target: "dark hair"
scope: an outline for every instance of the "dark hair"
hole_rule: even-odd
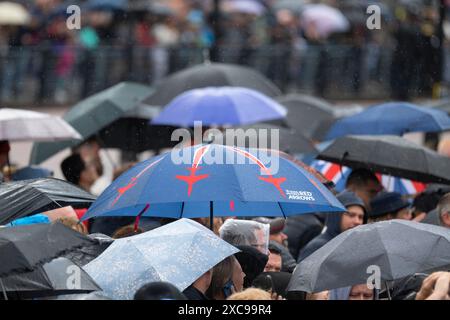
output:
[[[85,169],[86,168],[85,164],[83,160],[79,154],[74,154],[64,159],[64,160],[61,164],[61,169],[63,174],[67,181],[68,181],[74,184],[78,185],[80,180],[81,174]]]
[[[134,296],[134,300],[187,300],[187,298],[179,291],[177,287],[176,287],[170,283],[166,282],[153,282],[143,286],[139,289],[137,291]]]
[[[379,183],[379,181],[375,174],[370,170],[368,169],[362,168],[358,168],[360,169],[355,169],[351,172],[346,181],[346,187],[347,189],[350,185],[354,185],[359,186],[365,184],[369,181],[374,181],[378,183]]]
[[[441,197],[440,193],[434,192],[423,192],[418,195],[414,198],[413,205],[411,205],[415,208],[415,212],[423,212],[427,213],[431,211],[436,208]]]

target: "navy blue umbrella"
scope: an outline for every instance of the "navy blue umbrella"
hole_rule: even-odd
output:
[[[183,217],[190,218],[217,216],[285,216],[316,212],[331,212],[344,211],[342,204],[311,174],[291,161],[279,156],[278,152],[271,153],[255,149],[245,149],[215,144],[195,146],[173,151],[140,163],[123,174],[108,187],[91,207],[83,219],[106,216],[145,216],[179,218]]]
[[[393,102],[379,105],[373,106],[355,115],[338,120],[331,128],[326,137],[326,140],[330,140],[347,135],[402,135],[409,132],[438,132],[450,130],[450,117],[444,112],[436,109],[418,106],[413,104],[402,102]]]

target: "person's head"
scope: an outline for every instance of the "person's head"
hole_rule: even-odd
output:
[[[444,226],[450,228],[450,193],[448,193],[442,197],[439,202],[437,207],[441,223]]]
[[[306,300],[328,300],[329,298],[329,290],[315,293],[307,293],[306,296]]]
[[[367,284],[359,284],[361,285],[356,285],[351,288],[348,300],[374,300],[374,293],[373,289],[368,288]]]
[[[144,231],[140,228],[135,228],[134,224],[130,224],[132,225],[128,225],[121,227],[114,232],[112,236],[113,239],[118,239],[133,236],[141,233]]]
[[[137,291],[134,296],[134,300],[187,300],[185,296],[179,291],[177,287],[176,287],[170,283],[166,282],[153,282],[143,286],[139,289]]]
[[[210,285],[206,292],[206,296],[211,299],[218,300],[224,300],[233,293],[234,289],[233,277],[234,261],[235,260],[234,256],[229,256],[216,265],[212,270],[212,276]]]
[[[228,297],[227,300],[272,300],[270,293],[261,289],[255,288],[249,288],[241,292],[235,293]]]
[[[98,175],[101,176],[103,175],[103,167],[101,162],[100,153],[101,146],[100,145],[95,137],[92,137],[85,141],[80,145],[72,149],[72,152],[80,155],[83,160],[87,163],[92,163],[95,167]]]
[[[288,236],[283,232],[285,225],[285,219],[283,218],[277,218],[271,219],[262,217],[260,218],[253,219],[258,222],[269,224],[270,227],[270,231],[269,240],[274,241],[280,244],[285,245],[287,244]]]
[[[429,212],[435,209],[442,195],[437,192],[423,192],[415,197],[412,206],[413,208],[412,212],[414,220],[419,222],[423,220]]]
[[[98,177],[97,171],[94,163],[86,163],[79,154],[73,154],[62,161],[61,165],[61,169],[66,180],[74,184],[82,187],[87,190],[94,184]]]
[[[364,202],[353,192],[345,191],[337,195],[337,199],[343,204],[347,211],[342,214],[340,223],[340,227],[341,233],[345,231],[363,224],[366,210],[365,209]]]
[[[261,252],[265,254],[269,253],[268,252],[269,232],[269,225],[256,222],[257,221],[252,221],[233,219],[227,219],[221,227],[220,226],[219,233],[220,237],[225,241],[235,246],[241,245],[245,245],[252,246],[256,248]]]
[[[346,189],[354,192],[364,203],[366,208],[369,209],[370,207],[370,201],[383,189],[378,179],[374,173],[370,170],[361,168],[362,169],[356,169],[352,171],[346,181]]]
[[[8,159],[10,150],[10,146],[8,141],[2,140],[4,141],[0,141],[0,169],[1,169],[6,165],[8,164]]]
[[[58,222],[80,233],[87,235],[88,233],[88,231],[85,225],[78,220],[72,217],[62,217],[55,220],[54,223]]]
[[[438,153],[445,156],[450,157],[450,138],[445,138],[441,140],[438,145],[437,150]]]
[[[269,250],[270,252],[268,261],[265,267],[264,272],[280,272],[282,267],[282,262],[281,251],[277,248],[275,246],[269,245]]]
[[[244,288],[244,280],[246,275],[242,268],[242,267],[236,257],[233,257],[233,267],[232,280],[234,287],[235,292],[241,292]]]
[[[369,222],[376,222],[397,219],[411,220],[412,216],[410,205],[407,201],[403,199],[400,193],[394,192],[382,192],[375,197],[371,202],[371,210],[369,213]]]

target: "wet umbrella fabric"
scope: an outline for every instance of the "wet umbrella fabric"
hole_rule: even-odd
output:
[[[400,103],[394,102],[373,106],[357,114],[338,120],[331,128],[327,134],[326,139],[329,140],[348,135],[402,135],[409,132],[438,132],[450,130],[450,118],[445,112],[436,109],[423,107],[407,103]]]
[[[295,291],[318,292],[325,290],[345,287],[367,283],[368,278],[374,271],[373,266],[378,266],[382,282],[399,279],[420,272],[428,272],[450,265],[450,230],[442,227],[434,226],[406,220],[391,220],[355,227],[339,235],[298,264],[293,274],[287,291]]]
[[[64,115],[63,119],[73,126],[81,134],[83,141],[95,136],[102,137],[105,133],[113,140],[112,136],[117,137],[133,133],[123,131],[124,128],[122,124],[118,124],[118,131],[114,126],[115,122],[122,118],[141,119],[141,115],[137,109],[141,109],[141,102],[146,98],[152,94],[153,90],[146,86],[131,82],[122,82],[87,98],[79,102],[74,106]],[[37,165],[65,148],[77,146],[82,141],[75,141],[71,141],[56,143],[38,143],[33,146],[30,162]],[[100,141],[102,147],[108,148]],[[139,137],[132,136],[135,140]],[[144,119],[148,121],[149,117]],[[127,126],[126,129],[131,127]]]
[[[165,79],[155,87],[155,91],[149,98],[144,101],[144,104],[152,106],[164,106],[171,102],[176,97],[186,91],[199,88],[231,86],[232,87],[244,87],[258,91],[270,97],[280,96],[281,92],[270,80],[260,73],[250,68],[232,64],[212,63],[206,63],[179,71]]]
[[[135,292],[144,284],[156,281],[166,281],[172,283],[181,291],[185,289],[206,272],[227,257],[238,252],[239,250],[221,239],[212,232],[198,223],[188,219],[182,219],[145,233],[122,239],[118,239],[96,259],[88,264],[84,268],[101,287],[108,296],[115,299],[132,299]]]
[[[82,268],[75,264],[67,258],[59,257],[49,262],[37,267],[32,271],[8,276],[1,279],[5,291],[9,299],[14,298],[26,299],[42,297],[56,296],[64,294],[76,294],[87,293],[95,291],[101,291],[101,289],[87,273]]]
[[[178,96],[165,107],[158,116],[153,119],[151,123],[155,125],[167,125],[183,127],[194,127],[196,121],[200,121],[203,126],[234,126],[247,125],[272,120],[282,119],[287,115],[287,110],[277,102],[269,97],[254,90],[241,87],[207,87],[209,88],[196,89],[188,91]]]
[[[323,160],[354,168],[366,167],[375,172],[408,179],[425,183],[429,183],[433,182],[446,184],[450,184],[450,159],[435,152],[427,148],[414,143],[406,139],[396,136],[347,136],[335,140],[317,156],[317,159]]]
[[[94,245],[97,242],[89,238],[76,231],[69,228],[59,223],[53,224],[39,224],[5,228],[0,228],[0,258],[2,262],[0,265],[0,277],[7,276],[16,273],[28,271],[32,271],[36,266],[41,265],[67,253],[82,247]]]
[[[54,178],[42,178],[40,179],[24,180],[0,184],[0,224],[6,224],[16,219],[62,207],[69,206],[76,208],[87,208],[95,201],[96,197],[80,188],[68,182]]]
[[[279,152],[271,152],[266,150],[246,149],[215,144],[193,146],[173,151],[137,164],[112,183],[100,196],[82,219],[105,216],[145,216],[179,218],[184,217],[188,218],[218,216],[285,216],[315,212],[329,212],[344,211],[343,207],[330,191],[326,188],[311,174],[296,164],[283,157],[279,157]],[[228,164],[225,159],[232,160]]]

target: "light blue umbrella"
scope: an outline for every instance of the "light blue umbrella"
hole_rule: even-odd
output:
[[[116,299],[133,299],[134,293],[142,286],[147,283],[157,281],[164,281],[172,283],[181,291],[185,289],[206,272],[227,257],[239,251],[239,250],[221,239],[212,232],[200,224],[185,218],[145,233],[130,237],[116,240],[98,257],[83,267],[109,297]]]

